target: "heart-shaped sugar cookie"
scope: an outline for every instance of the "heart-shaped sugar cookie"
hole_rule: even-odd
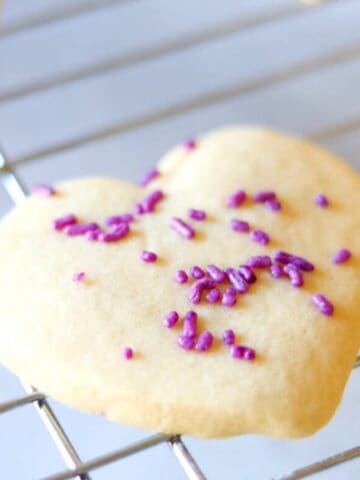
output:
[[[360,177],[331,154],[304,141],[256,128],[231,128],[218,131],[173,149],[160,163],[146,188],[115,179],[89,178],[68,181],[55,186],[55,193],[42,188],[10,213],[0,225],[0,362],[45,392],[70,405],[90,412],[104,412],[109,419],[171,433],[187,433],[204,437],[217,437],[253,432],[282,437],[309,435],[327,422],[338,405],[360,341],[360,240],[359,235]],[[104,220],[109,216],[134,213],[134,222],[112,220],[115,225],[105,228]],[[96,221],[102,231],[93,225],[82,224]],[[252,270],[238,267],[250,263]]]

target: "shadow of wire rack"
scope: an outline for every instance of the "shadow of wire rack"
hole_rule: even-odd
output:
[[[173,435],[156,434],[103,455],[86,461],[82,461],[47,400],[46,396],[35,388],[23,383],[25,395],[0,404],[0,414],[30,404],[34,406],[65,462],[67,469],[48,476],[43,480],[58,480],[74,478],[78,480],[90,480],[92,471],[98,468],[163,443],[167,444],[177,459],[186,476],[191,480],[201,480],[206,478],[179,434]],[[139,118],[137,124],[141,125],[147,122],[159,120],[203,106],[236,95],[257,90],[287,79],[292,78],[304,72],[311,72],[321,67],[334,65],[359,54],[360,45],[356,44],[349,48],[344,48],[294,67],[285,68],[278,73],[272,74],[242,85],[234,89],[229,88],[199,98],[197,102],[183,103],[169,110],[161,111],[153,116]],[[151,48],[117,63],[117,67],[127,65],[149,59],[154,56],[165,54],[196,44],[203,43],[232,31],[244,30],[279,19],[291,17],[299,8],[294,0],[294,5],[288,5],[271,12],[265,12],[245,21],[221,25],[200,34],[178,39],[166,45]],[[28,28],[36,28],[61,18],[70,18],[83,12],[114,4],[117,0],[104,0],[102,5],[96,0],[80,2],[57,9],[44,15],[35,16],[30,22],[19,22],[11,27],[3,30],[4,34],[19,32]],[[296,470],[279,478],[283,480],[298,480],[323,471],[331,467],[360,456],[360,447],[356,446]],[[7,100],[36,92],[79,79],[83,75],[91,75],[114,68],[112,64],[100,64],[81,73],[73,72],[69,77],[65,74],[49,81],[34,83],[28,87],[10,92],[2,100]],[[26,191],[10,163],[6,161],[5,154],[0,152],[0,182],[14,203],[18,205],[26,196]],[[82,143],[107,135],[106,131],[99,131],[69,143],[60,144],[17,159],[16,164],[53,153],[57,153]],[[345,123],[311,135],[314,140],[327,140],[340,133],[346,132],[359,126],[360,122],[357,120]],[[130,125],[118,125],[117,132],[124,131],[128,128],[136,126],[136,121]],[[354,368],[360,366],[360,355],[356,360]]]

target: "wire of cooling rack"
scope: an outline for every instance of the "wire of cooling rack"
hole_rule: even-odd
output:
[[[206,480],[205,476],[183,441],[180,435],[166,435],[159,433],[87,461],[82,461],[44,394],[22,382],[26,394],[0,404],[0,415],[13,409],[32,404],[36,410],[63,458],[68,469],[46,477],[42,480],[60,480],[72,478],[79,480],[91,480],[90,471],[160,444],[167,443],[189,480]],[[11,166],[7,161],[4,154],[0,152],[0,182],[14,203],[18,204],[26,198],[26,190],[14,170],[12,165],[23,163],[53,153],[57,153],[81,144],[105,137],[109,134],[118,133],[149,123],[226,99],[267,87],[273,84],[288,80],[302,74],[357,57],[360,51],[360,45],[356,44],[349,48],[345,48],[295,67],[287,69],[252,82],[222,91],[211,93],[196,101],[192,100],[169,108],[161,112],[150,114],[131,123],[117,125],[104,131],[94,132],[84,137],[36,152],[31,152],[13,161]],[[101,65],[95,68],[94,73],[91,69],[83,75],[96,74],[103,70],[122,67],[128,63],[140,62],[147,58],[173,51],[226,34],[229,29],[228,24],[203,34],[175,41],[167,46],[158,47],[110,65]],[[283,476],[278,480],[299,480],[360,456],[360,447],[357,446],[296,470],[289,474]],[[53,13],[49,18],[45,15],[35,19],[32,25],[20,24],[3,31],[3,34],[12,34],[25,28],[34,28],[60,18],[67,18],[85,11],[84,3],[79,2],[80,6]],[[254,27],[261,24],[297,14],[300,9],[291,7],[254,18],[244,24],[234,22],[231,30]],[[321,132],[315,132],[311,137],[317,140],[329,139],[337,135],[359,127],[360,123],[359,118],[342,125],[337,125]],[[91,9],[100,8],[101,2],[90,0]],[[355,361],[354,368],[360,366],[360,355]],[[107,5],[115,4],[117,0],[105,0]],[[33,91],[48,86],[40,84]],[[74,79],[64,77],[67,82]],[[21,95],[29,92],[17,92]],[[120,3],[127,1],[119,0]]]

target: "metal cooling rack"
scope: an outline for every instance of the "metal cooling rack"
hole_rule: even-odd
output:
[[[14,165],[40,158],[100,139],[115,133],[120,133],[214,103],[284,82],[297,76],[308,73],[358,57],[360,53],[360,44],[355,44],[350,47],[341,49],[277,73],[264,76],[260,79],[209,94],[194,101],[182,103],[137,119],[130,123],[120,124],[56,145],[23,155],[8,162],[4,153],[0,151],[0,182],[15,205],[20,203],[28,195],[25,188],[14,170]],[[207,480],[179,434],[169,435],[158,433],[113,451],[86,461],[81,460],[70,439],[56,416],[45,395],[32,386],[22,383],[25,395],[0,403],[0,414],[29,404],[33,405],[64,460],[67,469],[46,477],[42,480],[62,480],[66,479],[91,480],[90,471],[166,442],[189,480]],[[247,19],[224,24],[196,35],[178,39],[166,45],[152,48],[143,52],[110,64],[95,65],[82,73],[75,73],[58,77],[56,81],[50,80],[31,85],[22,90],[11,93],[0,100],[6,100],[29,94],[76,80],[82,77],[129,65],[226,35],[231,32],[240,31],[298,14],[299,6],[295,4],[286,6]],[[0,36],[11,34],[38,27],[46,24],[118,3],[126,3],[135,0],[88,0],[88,2],[78,2],[62,9],[58,8],[25,21],[21,20],[0,30]],[[360,445],[303,467],[281,477],[277,480],[299,480],[360,456]],[[357,118],[349,122],[337,125],[321,132],[314,132],[310,137],[318,141],[328,140],[360,127],[360,119]],[[360,354],[355,361],[354,368],[360,366]],[[321,8],[321,6],[313,6],[310,8]]]

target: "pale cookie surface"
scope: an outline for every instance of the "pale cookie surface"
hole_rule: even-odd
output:
[[[309,435],[327,422],[338,404],[354,361],[360,338],[360,181],[358,175],[331,154],[306,142],[273,132],[255,128],[231,128],[220,130],[198,139],[195,149],[174,148],[159,164],[160,175],[146,189],[120,180],[95,178],[68,181],[56,186],[56,196],[33,195],[6,217],[0,227],[0,362],[45,392],[70,405],[87,411],[102,412],[112,420],[172,433],[187,433],[203,437],[225,436],[253,432],[282,437]],[[173,282],[175,271],[197,265],[204,266],[213,263],[223,268],[243,264],[250,255],[269,254],[279,248],[306,257],[315,264],[315,272],[306,273],[303,288],[293,288],[287,279],[273,279],[267,271],[257,271],[258,280],[247,294],[238,297],[236,306],[229,308],[204,302],[192,307],[187,298],[188,286]],[[105,216],[132,211],[134,203],[156,188],[162,189],[165,195],[152,214],[143,215],[131,224],[131,232],[126,238],[111,244],[87,241],[83,236],[69,237],[51,228],[53,218],[72,212],[82,221],[104,222]],[[200,328],[212,331],[216,339],[208,352],[184,351],[176,345],[181,331],[181,321],[172,329],[163,328],[162,320],[167,311],[176,310],[182,316],[192,308],[199,313]],[[274,189],[282,203],[282,211],[275,213],[249,200],[235,210],[225,206],[227,195],[242,187],[250,196],[259,190]],[[255,348],[258,357],[252,362],[232,358],[220,339],[223,330],[234,329],[238,342]],[[253,242],[247,234],[234,233],[229,226],[231,218],[239,218],[268,233],[271,239],[267,247]],[[192,240],[184,239],[168,226],[171,216],[181,217],[194,227],[196,234]],[[311,294],[322,291],[332,302],[336,311],[329,317],[321,314],[311,302]],[[340,247],[348,247],[354,256],[346,263],[335,266],[330,259]],[[188,207],[206,210],[207,219],[201,222],[187,219]],[[139,257],[141,250],[157,252],[158,262],[145,264]],[[325,209],[317,206],[313,200],[318,191],[326,194],[331,205]],[[122,353],[125,346],[133,347],[134,358],[125,360]],[[75,272],[86,272],[85,281],[71,281]]]

